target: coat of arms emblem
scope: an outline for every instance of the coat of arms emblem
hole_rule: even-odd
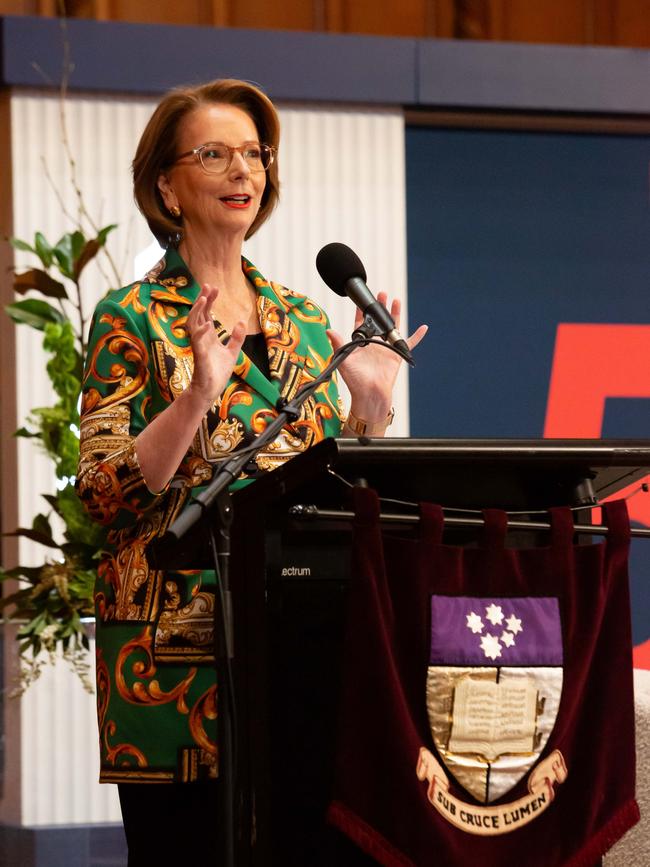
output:
[[[536,765],[552,731],[559,709],[563,679],[563,652],[559,602],[553,597],[482,598],[433,595],[431,599],[431,646],[426,688],[427,711],[433,740],[447,771],[480,803],[488,804],[504,796]],[[566,771],[560,753],[553,757],[559,782]]]

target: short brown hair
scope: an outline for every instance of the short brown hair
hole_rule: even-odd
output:
[[[220,103],[236,106],[246,112],[254,122],[261,142],[278,148],[280,133],[280,126],[277,112],[271,101],[258,87],[238,79],[220,79],[194,87],[176,88],[164,96],[151,117],[140,139],[132,165],[135,201],[154,235],[164,247],[182,231],[182,218],[173,218],[165,207],[157,184],[160,174],[172,164],[177,153],[177,134],[182,119],[202,105]],[[266,184],[259,211],[246,236],[251,237],[269,217],[280,197],[277,157],[266,172]]]

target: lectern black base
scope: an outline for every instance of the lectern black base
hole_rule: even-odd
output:
[[[361,854],[336,832],[325,825],[324,819],[330,796],[337,725],[337,710],[342,662],[341,655],[344,626],[344,595],[347,581],[315,580],[297,578],[275,582],[269,589],[269,661],[272,701],[277,710],[270,718],[273,793],[271,808],[272,862],[275,867],[327,867],[331,865],[357,867],[375,862],[359,860]]]

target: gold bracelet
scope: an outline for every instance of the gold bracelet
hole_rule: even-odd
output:
[[[392,406],[387,416],[382,422],[370,423],[363,419],[358,418],[350,411],[347,417],[346,422],[347,427],[357,436],[371,436],[384,430],[393,422],[395,411]]]

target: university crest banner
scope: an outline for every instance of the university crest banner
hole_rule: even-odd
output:
[[[507,549],[505,512],[485,510],[485,525],[476,548],[442,544],[443,516],[440,507],[421,503],[418,535],[409,536],[381,530],[377,495],[369,489],[356,489],[352,578],[334,798],[328,819],[384,867],[455,867],[468,864],[496,867],[590,867],[636,822],[634,717],[628,579],[629,522],[624,500],[607,504],[602,511],[610,533],[598,544],[574,545],[572,513],[564,507],[550,510],[552,528],[545,547]]]

